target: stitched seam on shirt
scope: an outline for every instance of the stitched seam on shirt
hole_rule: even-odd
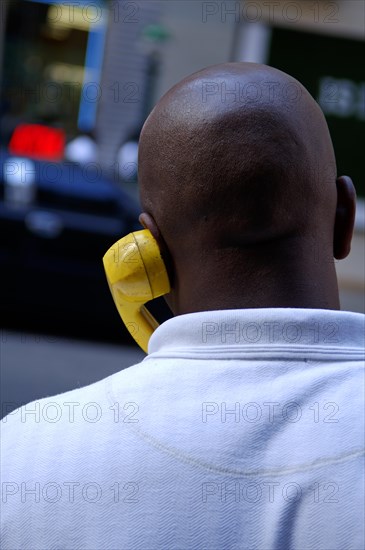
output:
[[[365,454],[365,449],[363,448],[346,452],[334,457],[320,458],[308,463],[298,465],[294,467],[290,468],[285,467],[281,468],[249,470],[244,470],[225,468],[211,464],[200,459],[189,455],[181,450],[169,446],[163,443],[153,436],[142,430],[135,424],[130,423],[126,423],[131,430],[141,439],[145,441],[156,449],[178,460],[191,466],[196,466],[214,473],[236,476],[279,476],[303,472],[314,469],[355,459]],[[110,379],[108,385],[107,398],[110,404],[116,403]]]
[[[162,358],[192,358],[190,359],[206,357],[208,360],[220,359],[224,356],[227,360],[234,359],[245,359],[249,354],[251,358],[259,358],[261,356],[279,359],[287,357],[290,358],[300,359],[304,358],[309,359],[315,359],[322,358],[327,360],[329,356],[335,356],[333,360],[342,360],[344,356],[349,361],[364,360],[364,352],[360,351],[356,351],[352,348],[337,348],[333,349],[323,348],[309,349],[303,346],[295,348],[294,347],[278,348],[270,348],[272,349],[253,347],[244,349],[232,347],[210,347],[204,350],[200,348],[189,348],[189,351],[182,348],[174,348],[170,350],[153,352],[147,355],[143,360]]]

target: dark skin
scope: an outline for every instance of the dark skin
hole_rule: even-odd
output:
[[[169,275],[172,290],[165,298],[174,315],[210,310],[278,307],[340,309],[334,258],[340,260],[349,255],[354,225],[356,196],[352,180],[346,176],[337,177],[333,146],[323,114],[313,98],[299,82],[282,72],[268,66],[249,63],[228,63],[207,68],[184,79],[165,94],[152,111],[142,129],[139,152],[139,172],[140,194],[143,211],[139,221],[156,238]],[[227,91],[238,90],[236,95]]]

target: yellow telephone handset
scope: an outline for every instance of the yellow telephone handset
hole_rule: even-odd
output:
[[[146,302],[170,292],[170,285],[165,265],[162,259],[158,245],[149,230],[142,230],[129,234],[115,243],[104,255],[103,261],[107,279],[112,296],[122,320],[133,337],[143,350],[147,353],[149,339],[153,332],[159,325],[152,315],[144,306]]]

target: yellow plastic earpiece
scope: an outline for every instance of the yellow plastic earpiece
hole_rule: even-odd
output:
[[[124,323],[133,337],[143,350],[147,353],[149,339],[153,332],[159,325],[152,315],[144,306],[146,302],[170,292],[170,285],[165,265],[162,259],[158,245],[149,230],[142,230],[130,234],[119,240],[109,249],[103,257],[103,261],[107,279],[115,304]]]

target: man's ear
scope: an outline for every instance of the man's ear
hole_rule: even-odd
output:
[[[153,216],[148,213],[144,212],[142,212],[139,216],[139,221],[142,226],[146,229],[148,229],[156,240],[157,242],[160,237],[160,232],[156,223],[153,217]]]
[[[354,226],[356,206],[356,192],[351,178],[347,176],[342,176],[336,179],[337,193],[337,204],[334,231],[334,241],[333,245],[334,249],[334,257],[340,260],[346,258],[350,252],[351,248],[351,244]]]
[[[172,260],[170,252],[167,246],[165,241],[162,236],[158,226],[152,215],[148,213],[144,212],[139,215],[139,221],[144,228],[149,230],[156,241],[159,247],[161,255],[166,267],[171,287],[173,284],[173,273]]]

